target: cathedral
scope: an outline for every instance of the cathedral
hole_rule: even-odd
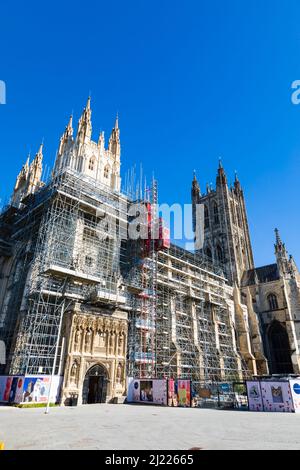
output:
[[[27,160],[17,178],[11,201],[0,213],[0,338],[6,345],[6,363],[1,366],[0,374],[8,376],[35,377],[58,377],[60,381],[59,403],[68,404],[75,398],[79,404],[124,401],[127,377],[162,378],[187,378],[193,381],[195,393],[205,384],[228,381],[239,381],[258,375],[300,373],[299,339],[300,301],[300,276],[293,258],[289,256],[277,229],[275,249],[276,264],[255,268],[254,264],[243,190],[237,176],[232,189],[228,186],[224,167],[219,163],[215,190],[209,186],[203,194],[195,175],[192,184],[192,196],[194,231],[198,222],[195,213],[199,204],[204,206],[204,244],[202,250],[188,251],[170,242],[167,231],[155,210],[157,202],[157,182],[153,181],[149,187],[128,193],[121,186],[121,150],[119,121],[117,117],[107,145],[102,131],[95,142],[92,137],[92,114],[90,97],[80,117],[75,135],[71,117],[60,139],[52,173],[48,181],[42,181],[43,144],[32,161]],[[129,239],[128,234],[135,225],[147,238]],[[145,209],[146,219],[139,224],[140,207]],[[157,238],[153,237],[153,227],[158,227]]]

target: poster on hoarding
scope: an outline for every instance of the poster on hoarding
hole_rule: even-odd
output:
[[[173,379],[169,379],[168,382],[168,406],[178,407],[178,400],[176,387],[175,380]]]
[[[20,403],[22,402],[23,392],[23,386],[25,378],[23,377],[18,377],[17,384],[15,392],[14,401],[14,403]]]
[[[167,384],[166,380],[162,379],[138,379],[128,378],[128,387],[127,402],[136,402],[152,404],[167,405]]]
[[[178,379],[177,382],[177,388],[178,406],[185,407],[190,407],[191,405],[191,384],[190,380],[186,380]]]
[[[291,391],[294,408],[295,413],[300,413],[300,379],[294,379],[296,380],[291,380],[289,381],[290,385],[290,389]]]
[[[4,400],[4,395],[6,387],[7,378],[9,378],[6,376],[0,376],[0,402],[3,402]]]
[[[143,402],[153,402],[153,381],[147,380],[140,380],[140,401]]]
[[[49,390],[51,378],[50,376],[26,376],[24,381],[22,403],[46,403],[48,400]],[[54,376],[52,383],[50,401],[53,403],[57,403],[59,400],[60,389],[62,380],[62,376]]]
[[[48,398],[49,389],[50,381],[50,377],[26,377],[24,383],[23,390],[23,394],[22,403],[40,403],[47,402]]]
[[[4,382],[4,387],[2,395],[2,402],[7,402],[9,401],[10,391],[13,379],[13,377],[11,377],[7,376]]]
[[[260,383],[259,381],[247,381],[247,388],[248,402],[249,410],[252,411],[264,411],[263,404],[262,396],[261,392]]]
[[[130,402],[138,402],[140,399],[140,392],[139,381],[138,379],[134,379],[130,377],[128,377],[127,382],[127,401]]]
[[[262,397],[263,401],[264,411],[275,412],[293,412],[294,408],[292,396],[290,388],[289,382],[269,381],[261,381],[261,389]]]
[[[23,382],[24,378],[19,376],[0,376],[0,402],[11,403],[20,403],[22,398],[23,386]]]

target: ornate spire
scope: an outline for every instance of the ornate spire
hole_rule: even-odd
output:
[[[63,134],[60,139],[60,143],[58,151],[58,154],[59,156],[63,154],[65,150],[66,146],[69,142],[73,140],[73,115],[71,115],[68,123]]]
[[[234,189],[238,190],[242,189],[241,188],[240,182],[238,178],[237,171],[235,171],[234,185]]]
[[[105,136],[104,131],[101,131],[99,137],[98,142],[98,146],[102,149],[104,149],[105,145]]]
[[[66,126],[65,133],[64,132],[65,136],[65,137],[69,138],[73,137],[73,117],[72,113],[69,119],[68,125]]]
[[[276,241],[275,245],[275,251],[277,262],[278,270],[282,277],[289,278],[293,278],[300,273],[299,272],[296,264],[292,255],[288,256],[288,253],[286,249],[285,245],[282,240],[278,229],[276,227],[275,232]]]
[[[279,231],[276,227],[275,230],[275,236],[276,240],[275,249],[276,253],[281,251],[285,250],[285,244],[282,242]]]
[[[79,121],[78,126],[77,136],[77,140],[82,143],[91,139],[92,130],[91,117],[91,99],[89,95],[86,106],[84,109]]]
[[[89,94],[87,102],[85,109],[87,111],[91,111],[91,95]]]
[[[219,157],[218,173],[216,181],[216,185],[218,186],[222,185],[226,185],[227,184],[227,180],[226,176],[222,163],[221,157]]]
[[[35,161],[36,159],[40,159],[40,161],[43,157],[43,145],[44,147],[43,141],[40,145],[39,149],[35,157]]]
[[[30,181],[37,185],[40,181],[42,173],[43,150],[43,144],[42,142],[35,156],[35,157],[30,166]]]
[[[121,149],[120,142],[119,118],[117,113],[114,129],[113,127],[112,132],[109,141],[109,145],[108,149],[111,154],[115,156],[115,158],[120,158]]]
[[[201,193],[200,186],[197,179],[196,175],[196,171],[194,169],[193,173],[192,188],[192,199],[194,194],[195,195],[201,196]]]
[[[30,159],[31,157],[30,152],[27,157],[27,159],[24,165],[23,166],[22,170],[27,170],[25,169],[29,170]]]

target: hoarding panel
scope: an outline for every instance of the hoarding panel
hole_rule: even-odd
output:
[[[186,407],[190,407],[191,405],[191,381],[189,380],[178,379],[177,382],[177,388],[178,406]]]
[[[164,379],[142,379],[128,378],[128,383],[127,402],[136,402],[152,404],[167,405],[167,381]]]
[[[262,397],[263,401],[264,411],[275,412],[290,412],[294,411],[294,408],[292,396],[289,383],[288,381],[284,382],[274,381],[261,381],[261,389]]]
[[[294,380],[290,380],[290,387],[293,401],[294,409],[295,413],[300,413],[300,379],[296,379]]]
[[[252,411],[264,411],[263,404],[262,395],[259,381],[247,381],[246,385],[247,385],[248,402],[249,410]]]

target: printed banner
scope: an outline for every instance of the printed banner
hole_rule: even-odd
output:
[[[275,412],[293,412],[294,408],[292,396],[289,382],[271,381],[261,381],[261,389],[262,397],[263,401],[264,411]]]
[[[190,407],[191,405],[191,382],[190,380],[186,380],[178,379],[177,382],[177,388],[178,406],[186,407]]]
[[[260,381],[247,381],[246,385],[247,385],[248,404],[250,412],[251,411],[263,411],[263,403],[260,385]]]
[[[290,385],[290,388],[292,396],[294,408],[295,413],[300,413],[300,380],[294,379],[296,380],[291,380],[289,381]]]
[[[164,379],[138,379],[128,378],[128,387],[127,402],[139,402],[153,404],[167,405],[167,381]]]

